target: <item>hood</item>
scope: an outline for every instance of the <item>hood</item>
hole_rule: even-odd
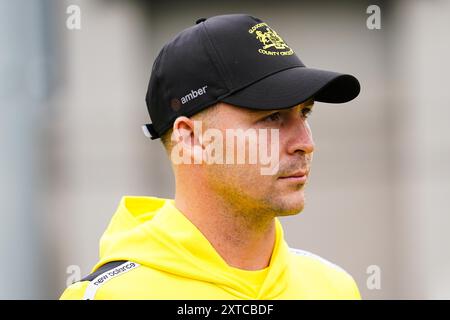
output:
[[[273,299],[285,289],[288,283],[288,269],[289,249],[283,237],[283,230],[278,218],[275,218],[276,228],[276,240],[270,264],[266,269],[254,271],[239,269],[228,265],[196,226],[189,221],[175,206],[174,200],[150,197],[123,196],[118,208],[100,241],[100,259],[92,271],[94,271],[107,262],[118,260],[126,260],[133,261],[145,266],[187,278],[214,283],[240,299]]]

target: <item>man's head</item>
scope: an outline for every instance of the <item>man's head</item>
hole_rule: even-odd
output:
[[[361,92],[358,80],[352,75],[306,67],[293,50],[268,24],[257,18],[244,14],[229,14],[200,19],[192,26],[182,31],[162,48],[154,63],[146,97],[147,108],[153,123],[143,126],[144,133],[153,139],[161,138],[174,164],[175,176],[185,183],[200,183],[207,188],[202,196],[211,193],[222,196],[224,200],[239,207],[268,212],[274,215],[292,214],[302,210],[304,203],[304,179],[297,176],[308,174],[314,148],[310,129],[305,116],[309,111],[312,101],[331,103],[344,103],[353,99]],[[244,146],[230,144],[233,136],[244,142]],[[239,157],[239,152],[246,149],[243,161]]]

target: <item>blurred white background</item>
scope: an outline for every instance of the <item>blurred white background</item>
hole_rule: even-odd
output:
[[[56,299],[65,288],[71,265],[78,266],[83,276],[89,273],[98,256],[98,241],[123,195],[141,195],[173,197],[174,187],[169,161],[159,141],[151,141],[142,134],[141,125],[149,121],[144,99],[153,62],[161,47],[181,30],[193,25],[198,18],[231,13],[248,13],[263,20],[279,33],[307,66],[354,74],[361,81],[362,91],[358,98],[344,106],[317,103],[310,121],[316,146],[305,210],[296,216],[282,218],[288,244],[317,254],[338,264],[354,276],[364,299],[450,299],[450,209],[450,94],[448,77],[450,69],[450,1],[279,1],[270,3],[258,1],[146,1],[66,0],[14,1],[0,0],[0,97],[1,157],[0,266],[0,299]],[[381,8],[381,29],[368,30],[366,9],[373,3]],[[77,5],[81,11],[81,30],[69,30],[66,25],[69,5]],[[381,289],[369,289],[367,268],[374,265],[381,269]]]

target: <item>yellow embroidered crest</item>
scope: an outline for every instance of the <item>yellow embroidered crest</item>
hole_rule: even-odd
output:
[[[249,31],[250,34],[254,34],[258,40],[262,43],[263,47],[257,51],[263,54],[274,56],[292,55],[294,53],[292,49],[288,46],[278,34],[265,23],[259,23],[252,27]]]

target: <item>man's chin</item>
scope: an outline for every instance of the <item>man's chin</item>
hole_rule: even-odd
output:
[[[298,214],[302,212],[304,207],[305,206],[300,206],[298,207],[292,208],[288,210],[280,210],[277,215],[278,216],[289,216]]]
[[[304,198],[303,192],[301,192],[301,194],[296,193],[296,194],[289,195],[280,200],[279,204],[279,208],[277,211],[277,216],[284,216],[295,215],[303,211],[305,203]]]

